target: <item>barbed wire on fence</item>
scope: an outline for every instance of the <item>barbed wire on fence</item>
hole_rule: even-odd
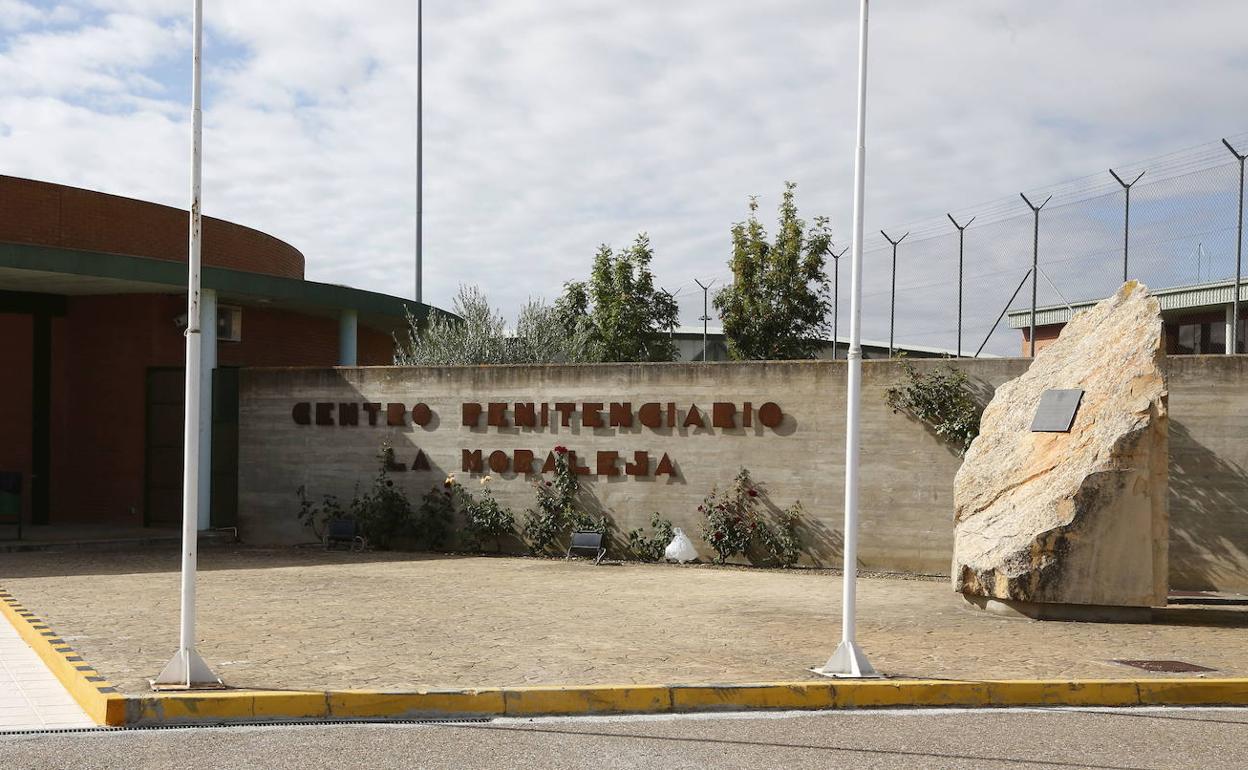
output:
[[[1219,139],[1198,146],[1114,168],[1122,179],[1140,179],[1133,183],[1128,238],[1130,253],[1129,276],[1155,289],[1231,280],[1235,276],[1236,249],[1242,226],[1238,216],[1239,165]],[[1026,193],[1036,203],[1052,197],[1040,216],[1039,249],[1036,301],[1038,307],[1074,303],[1105,297],[1121,285],[1126,197],[1121,183],[1106,171]],[[977,217],[965,233],[963,347],[987,334],[1022,276],[1030,270],[1034,216],[1024,201],[1014,196],[951,212],[956,219]],[[896,338],[900,346],[915,344],[956,350],[958,229],[942,215],[907,226],[894,226],[912,233],[898,255]],[[864,241],[864,261],[874,269],[864,270],[863,335],[881,337],[888,326],[882,311],[892,278],[879,270],[891,260],[891,246],[882,238]],[[1023,351],[1021,334],[999,327],[985,351],[1014,356]],[[1031,307],[1030,291],[1024,290],[1011,304],[1012,311]],[[1227,138],[1248,145],[1248,132]]]
[[[1129,249],[1128,276],[1156,289],[1233,280],[1243,223],[1239,219],[1239,162],[1220,139],[1105,170],[1060,183],[1022,192],[1035,204],[1048,200],[1040,216],[1036,285],[1036,306],[1075,304],[1108,296],[1122,283],[1124,232]],[[959,223],[975,219],[964,231],[961,322],[963,355],[971,355],[991,330],[1025,275],[1028,283],[1008,306],[1014,312],[1031,306],[1030,276],[1035,222],[1033,212],[1017,194],[932,215],[916,222],[872,228],[864,240],[862,338],[882,341],[894,336],[897,347],[924,346],[956,352],[958,347]],[[1021,334],[1001,322],[983,352],[1009,356],[1025,353]],[[849,280],[839,284],[839,336],[848,336]],[[891,268],[893,248],[884,234],[909,233],[897,248],[896,276]],[[1248,131],[1225,138],[1241,152],[1248,148]],[[1130,220],[1127,228],[1123,181],[1131,183]],[[836,247],[849,246],[849,238],[834,238]],[[731,283],[730,274],[717,276],[722,283]]]

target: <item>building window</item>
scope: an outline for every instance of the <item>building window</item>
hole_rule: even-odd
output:
[[[1225,321],[1211,321],[1213,322],[1180,324],[1178,328],[1176,354],[1224,354],[1226,350],[1226,338],[1227,330]],[[1239,323],[1238,336],[1238,352],[1243,353],[1248,345],[1248,340],[1244,339],[1248,331],[1248,319],[1241,319]]]
[[[242,307],[227,305],[218,305],[217,314],[217,337],[218,341],[235,342],[241,342]]]

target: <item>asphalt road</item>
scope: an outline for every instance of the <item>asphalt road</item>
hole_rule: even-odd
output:
[[[957,768],[1248,768],[1248,709],[1021,710],[891,711],[798,714],[508,720],[473,724],[282,726],[100,732],[52,735],[0,735],[0,768],[101,768],[131,770],[186,768],[262,768],[306,770],[357,768],[635,768],[639,770],[684,770],[694,768]]]

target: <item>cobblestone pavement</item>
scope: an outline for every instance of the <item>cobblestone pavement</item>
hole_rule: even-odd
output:
[[[233,548],[209,548],[200,552],[198,650],[232,687],[286,689],[375,689],[552,684],[745,682],[813,678],[806,668],[824,663],[839,638],[840,578],[827,572],[627,564],[609,565],[529,559]],[[878,669],[891,676],[969,679],[1032,678],[1108,678],[1162,676],[1111,663],[1111,659],[1179,659],[1218,669],[1214,676],[1248,676],[1248,614],[1243,607],[1174,608],[1165,623],[1146,625],[1037,622],[996,617],[965,609],[946,581],[874,577],[859,583],[859,640]],[[123,691],[142,692],[177,647],[179,553],[168,550],[114,553],[17,553],[0,558],[0,583],[45,620]]]

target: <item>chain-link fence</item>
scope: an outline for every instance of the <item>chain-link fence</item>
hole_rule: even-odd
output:
[[[1098,299],[1111,293],[1123,282],[1125,245],[1127,275],[1157,289],[1234,280],[1243,222],[1241,212],[1241,161],[1220,139],[1194,148],[1114,169],[1117,179],[1107,171],[1048,188],[962,210],[940,215],[909,226],[888,226],[864,240],[863,339],[895,339],[898,346],[921,346],[957,352],[960,321],[962,355],[972,355],[984,344],[984,353],[1018,355],[1023,336],[998,317],[1007,310],[1031,309],[1033,248],[1037,248],[1035,215],[1028,203],[1040,207],[1035,302],[1042,307]],[[848,334],[848,257],[841,259],[840,304],[841,336]],[[889,244],[907,234],[896,247],[895,316],[890,324],[893,247]],[[962,310],[959,315],[959,225],[963,226]],[[1226,138],[1237,154],[1248,152],[1247,133]],[[1130,185],[1129,229],[1123,234],[1127,219],[1127,195],[1124,185]]]

